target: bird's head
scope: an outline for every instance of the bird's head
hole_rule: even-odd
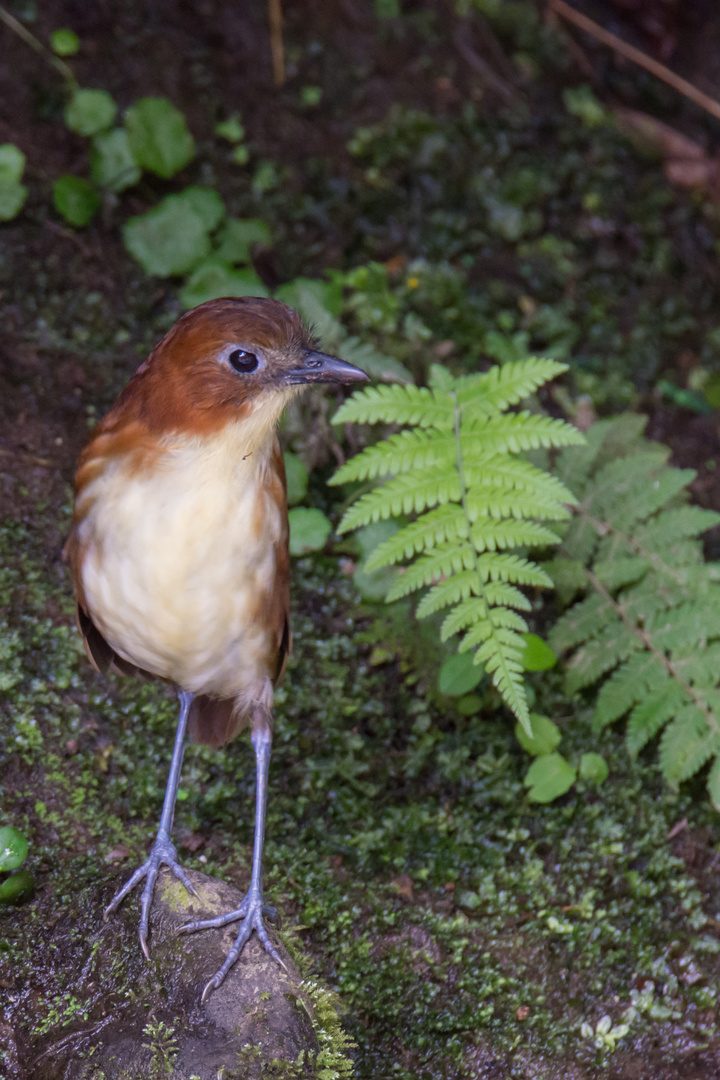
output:
[[[179,431],[206,436],[228,423],[254,417],[264,426],[275,422],[289,400],[305,386],[320,383],[344,384],[368,380],[367,374],[349,363],[319,351],[318,344],[293,310],[276,300],[248,298],[210,300],[185,314],[171,329],[140,368],[118,401],[122,412],[129,410],[151,431],[157,433]]]

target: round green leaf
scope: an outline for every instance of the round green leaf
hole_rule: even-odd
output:
[[[287,498],[289,506],[294,506],[303,500],[307,492],[309,472],[299,455],[289,452],[285,452],[284,459],[287,484]]]
[[[195,155],[195,141],[187,127],[184,115],[165,97],[147,97],[141,99],[128,109],[125,120],[131,150],[135,159],[140,166],[166,179],[171,177],[183,168]]]
[[[34,880],[32,874],[26,870],[21,870],[13,874],[0,884],[0,903],[6,903],[19,904],[30,897],[34,888]]]
[[[603,756],[593,752],[582,753],[579,768],[579,777],[596,784],[602,784],[607,778],[609,774],[609,768]]]
[[[8,221],[16,217],[23,205],[28,195],[28,190],[26,186],[15,182],[4,183],[0,177],[0,221]]]
[[[18,183],[22,177],[26,159],[24,154],[18,147],[11,143],[0,144],[0,184]]]
[[[515,727],[515,734],[523,749],[535,756],[549,754],[556,749],[561,740],[561,733],[558,727],[547,717],[537,714],[531,714],[530,719],[532,730],[532,736],[528,734],[521,724],[517,723]]]
[[[112,97],[106,90],[77,88],[74,92],[64,111],[65,124],[73,131],[85,136],[94,135],[111,127],[117,112],[117,106]]]
[[[212,232],[218,226],[225,216],[225,205],[219,193],[213,189],[191,185],[183,190],[178,197],[184,199],[203,221],[208,231]]]
[[[237,219],[229,219],[226,224],[218,239],[218,246],[215,253],[217,257],[231,263],[245,264],[251,262],[251,249],[254,244],[269,246],[271,239],[270,229],[266,223],[258,219],[241,220]]]
[[[520,659],[525,671],[543,671],[552,668],[557,662],[556,654],[544,640],[532,633],[526,633],[522,635],[525,641],[525,647]]]
[[[536,758],[528,770],[524,780],[525,786],[529,788],[528,797],[531,801],[541,803],[548,803],[566,793],[575,781],[576,777],[575,771],[559,753],[550,753]]]
[[[337,280],[331,282],[303,277],[298,277],[276,289],[275,295],[277,299],[298,311],[311,322],[314,309],[318,304],[334,317],[338,317],[342,313],[343,303],[343,290],[341,282]],[[307,311],[303,308],[307,304]]]
[[[269,293],[255,272],[248,267],[237,271],[229,264],[216,259],[208,259],[194,270],[180,294],[181,301],[188,310],[208,300],[231,296],[245,296],[268,297]]]
[[[74,226],[83,227],[88,224],[102,205],[102,200],[95,187],[86,180],[66,174],[55,181],[53,189],[53,196],[55,208],[67,222]]]
[[[27,856],[29,845],[25,837],[15,828],[11,826],[0,827],[0,871],[6,872],[15,869],[22,864]]]
[[[483,678],[485,671],[483,665],[475,665],[473,661],[473,653],[465,652],[450,656],[441,667],[438,677],[438,689],[441,693],[451,696],[461,697],[475,688]]]
[[[290,537],[290,551],[292,555],[298,556],[314,551],[320,550],[324,547],[332,528],[329,519],[319,509],[313,508],[297,507],[289,511]]]
[[[147,213],[130,218],[123,228],[124,246],[148,273],[162,277],[187,273],[207,257],[211,246],[205,221],[182,195],[169,195]]]
[[[245,135],[245,130],[237,114],[235,114],[226,120],[218,122],[215,127],[215,132],[219,137],[223,138],[232,143],[241,142]]]
[[[50,36],[50,42],[53,52],[59,56],[69,56],[74,55],[79,51],[80,45],[80,41],[78,36],[73,30],[65,28],[60,28],[53,31]]]
[[[137,183],[141,176],[141,171],[131,153],[126,130],[122,128],[115,128],[109,131],[97,134],[93,139],[90,154],[91,174],[94,181],[99,187],[112,192],[119,192]]]
[[[19,212],[27,197],[28,188],[20,183],[25,164],[25,156],[18,147],[10,143],[0,144],[0,221],[7,221],[13,219]]]
[[[364,569],[364,564],[369,556],[379,544],[397,532],[399,527],[395,521],[386,520],[373,523],[362,528],[356,533],[355,538],[360,547],[362,555],[362,562],[353,575],[353,582],[363,598],[372,601],[383,601],[389,590],[396,580],[398,571],[396,567],[385,567],[369,573]]]

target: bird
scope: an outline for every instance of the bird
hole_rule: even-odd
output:
[[[289,532],[284,461],[276,431],[285,406],[306,387],[316,384],[350,384],[369,380],[364,371],[325,352],[295,311],[274,299],[243,297],[210,300],[185,313],[152,351],[92,433],[77,462],[72,525],[65,548],[77,601],[77,622],[89,660],[98,671],[157,677],[177,688],[180,711],[159,827],[147,860],[135,870],[104,911],[106,920],[142,881],[139,945],[148,959],[149,918],[156,879],[163,864],[196,896],[196,891],[179,862],[171,834],[186,738],[220,748],[249,726],[256,764],[255,830],[250,885],[239,907],[213,919],[190,921],[180,931],[188,933],[241,921],[237,936],[222,965],[204,988],[202,999],[219,986],[255,930],[264,948],[282,965],[263,922],[274,913],[263,901],[262,864],[269,765],[273,725],[273,691],[282,676],[291,647]]]

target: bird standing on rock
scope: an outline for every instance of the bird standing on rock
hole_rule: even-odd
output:
[[[151,353],[93,433],[77,464],[73,527],[66,547],[77,599],[78,621],[89,659],[98,670],[152,675],[177,685],[181,709],[160,826],[148,858],[116,895],[105,912],[106,918],[143,878],[139,938],[146,957],[149,914],[156,878],[163,863],[194,893],[170,838],[186,733],[198,742],[220,747],[249,724],[257,769],[255,832],[251,884],[239,908],[213,920],[191,922],[182,929],[189,932],[243,920],[238,936],[223,965],[206,986],[203,995],[218,987],[255,929],[266,950],[281,963],[264,926],[261,870],[272,721],[273,688],[281,677],[290,647],[288,523],[284,463],[275,428],[284,408],[308,384],[366,381],[363,371],[321,351],[294,311],[277,301],[255,298],[210,300],[184,315]]]

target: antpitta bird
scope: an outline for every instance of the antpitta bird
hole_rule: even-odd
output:
[[[164,864],[193,892],[170,838],[186,733],[199,742],[221,747],[249,724],[256,757],[256,819],[251,884],[239,908],[213,920],[189,922],[183,929],[189,932],[242,920],[238,936],[223,965],[206,986],[202,997],[220,984],[255,929],[266,950],[281,963],[264,926],[261,871],[272,720],[273,688],[281,677],[290,646],[288,521],[284,464],[275,428],[285,405],[308,384],[367,381],[363,371],[321,351],[294,311],[271,299],[245,298],[209,301],[184,315],[143,363],[106,417],[98,424],[79,459],[75,483],[74,521],[66,549],[76,593],[78,620],[89,659],[97,669],[156,676],[178,687],[180,714],[159,830],[148,858],[119,891],[105,912],[106,918],[141,881],[146,881],[141,896],[140,942],[146,957],[150,906],[159,869]]]

